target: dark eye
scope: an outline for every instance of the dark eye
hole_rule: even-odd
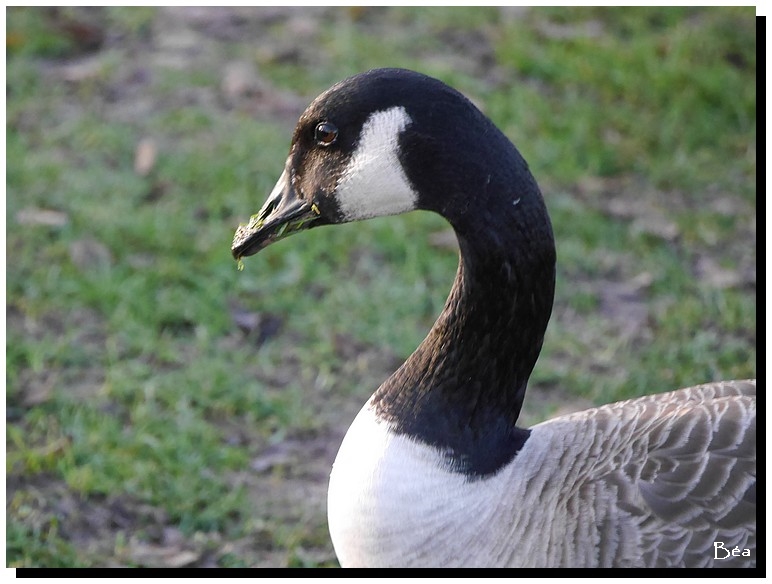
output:
[[[321,146],[328,146],[334,143],[338,136],[338,129],[334,124],[325,121],[318,124],[315,129],[314,137],[317,144]]]

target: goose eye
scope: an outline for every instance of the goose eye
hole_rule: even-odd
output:
[[[321,146],[328,146],[334,143],[338,136],[338,130],[336,126],[329,122],[321,122],[316,126],[314,135],[316,143]]]

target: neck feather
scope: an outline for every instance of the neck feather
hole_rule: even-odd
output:
[[[468,219],[454,223],[462,251],[457,275],[443,310],[427,337],[397,372],[382,385],[373,398],[379,417],[390,422],[395,430],[437,447],[453,469],[475,478],[492,474],[513,458],[527,439],[529,432],[516,427],[528,380],[539,354],[552,307],[555,273],[555,253],[550,224],[540,194],[520,209],[486,218],[484,225],[468,225]]]

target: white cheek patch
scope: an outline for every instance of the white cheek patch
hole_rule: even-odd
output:
[[[394,215],[416,209],[417,194],[411,187],[398,158],[399,136],[412,121],[403,107],[394,107],[389,109],[373,113],[363,125],[359,143],[347,167],[338,183],[336,194],[339,207],[345,219],[350,221],[379,216]]]

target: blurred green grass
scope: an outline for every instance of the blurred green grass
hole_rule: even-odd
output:
[[[533,373],[526,420],[529,424],[554,413],[565,402],[605,402],[722,378],[756,377],[756,35],[753,9],[256,9],[228,18],[227,8],[196,18],[159,9],[7,9],[6,297],[7,562],[9,566],[147,565],[136,553],[136,542],[158,542],[149,511],[133,511],[128,520],[99,523],[91,539],[79,535],[80,516],[120,501],[134,509],[151,509],[216,566],[261,564],[260,550],[284,550],[277,561],[285,565],[335,565],[324,524],[288,523],[272,508],[256,507],[249,481],[236,480],[263,449],[288,437],[324,434],[341,404],[361,404],[394,365],[420,342],[438,313],[454,275],[457,256],[434,238],[447,228],[438,217],[419,214],[315,230],[264,251],[238,273],[228,251],[234,228],[260,207],[285,161],[293,118],[281,101],[270,111],[253,110],[253,102],[270,101],[274,90],[305,103],[338,79],[378,65],[411,67],[443,79],[474,99],[520,148],[540,183],[553,218],[559,257],[557,302],[540,362]],[[246,62],[260,72],[257,94],[234,105],[223,98],[223,70],[229,62]],[[235,310],[268,317],[282,324],[263,344],[234,324]],[[143,176],[133,166],[138,143],[149,137],[157,145],[152,171]],[[104,35],[97,49],[74,24]],[[64,491],[77,510],[65,509],[56,501]]]

